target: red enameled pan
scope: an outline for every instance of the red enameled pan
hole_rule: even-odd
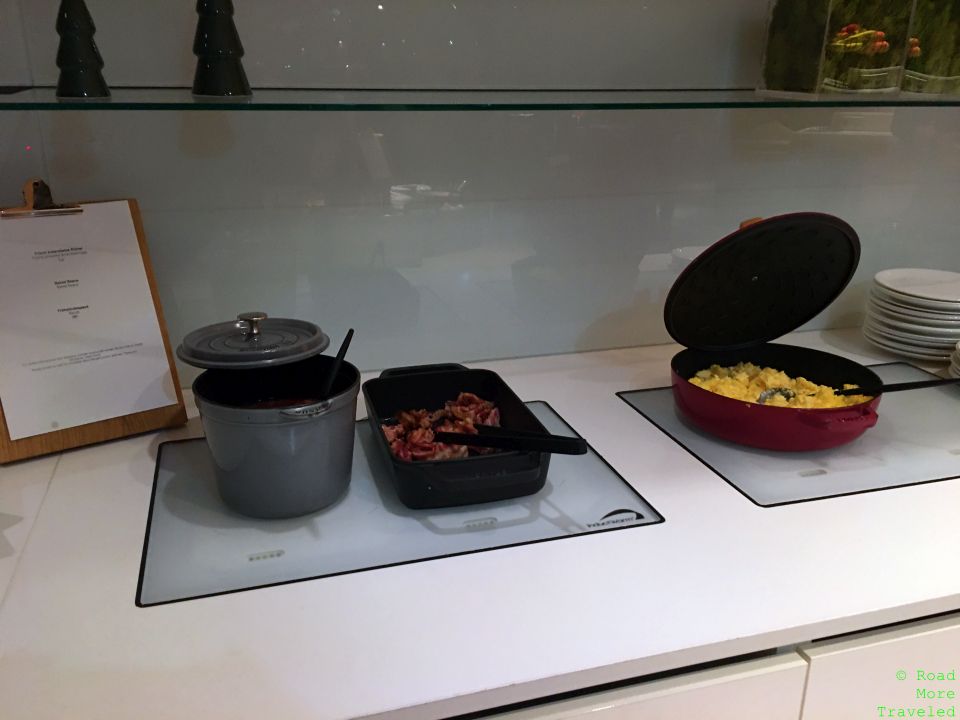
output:
[[[876,424],[880,396],[850,407],[822,409],[783,408],[728,398],[703,389],[688,381],[695,373],[716,364],[727,367],[742,361],[769,367],[840,389],[845,384],[881,385],[880,377],[863,365],[831,353],[769,342],[805,324],[829,305],[849,283],[859,262],[860,244],[856,232],[841,219],[821,213],[794,213],[754,222],[714,244],[692,262],[674,283],[665,305],[665,324],[673,339],[687,347],[671,360],[674,398],[678,412],[690,423],[713,435],[737,444],[783,451],[821,450],[849,443]]]

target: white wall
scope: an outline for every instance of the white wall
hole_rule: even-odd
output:
[[[235,0],[235,21],[247,53],[244,64],[253,85],[262,87],[555,88],[752,87],[756,84],[766,0],[430,0]],[[114,86],[189,86],[195,61],[191,53],[196,17],[192,0],[86,0],[98,29],[95,39],[106,62],[105,77]],[[58,0],[21,0],[36,85],[56,84],[55,54],[58,40],[54,27]]]
[[[960,110],[928,108],[856,111],[812,107],[791,110],[452,112],[0,112],[0,203],[14,204],[25,176],[42,173],[64,199],[135,196],[141,203],[171,337],[253,308],[315,320],[337,338],[351,325],[359,331],[351,355],[364,368],[432,361],[539,354],[664,341],[661,302],[681,266],[673,250],[712,243],[748,217],[800,210],[833,211],[859,230],[865,248],[855,284],[813,326],[857,324],[865,285],[875,270],[900,264],[959,268]],[[758,71],[743,56],[760,44],[762,2],[650,2],[646,4],[662,37],[639,32],[628,49],[624,33],[613,33],[624,67],[635,66],[654,44],[675,85],[744,84]],[[182,24],[192,25],[192,1],[162,5],[138,0],[114,9],[130,28],[148,27],[171,44],[143,35],[144,52],[113,69],[143,83],[189,82],[190,57],[177,72],[154,60],[153,42],[169,54]],[[289,0],[265,4],[237,0],[237,20],[250,52],[281,25],[291,34],[318,32],[314,9],[333,5]],[[517,6],[560,24],[621,27],[641,3],[516,0]],[[591,57],[610,60],[613,56],[565,47],[552,53],[554,68],[523,66],[503,81],[563,85]],[[468,77],[466,65],[426,66],[394,76],[411,84],[488,82],[499,53]],[[36,76],[55,79],[37,60],[42,15],[56,4],[48,0],[24,7]],[[289,43],[276,41],[268,64],[249,72],[262,83],[285,84],[275,58]],[[107,56],[111,22],[103,0],[89,0]],[[446,203],[408,188],[416,183],[441,192],[461,191]],[[391,68],[372,64],[365,78],[382,86]],[[625,85],[627,76],[609,64],[589,82],[618,78]],[[528,33],[531,46],[549,48],[557,36]],[[480,14],[513,5],[456,3]],[[441,4],[409,2],[410,20]],[[432,34],[411,20],[421,43]],[[342,2],[353,13],[369,4]],[[514,57],[524,57],[522,42],[513,44]],[[713,34],[701,27],[712,13]],[[250,21],[268,5],[275,11]]]
[[[28,65],[25,28],[23,24],[18,0],[0,0],[0,86],[14,86],[31,84],[31,77]]]

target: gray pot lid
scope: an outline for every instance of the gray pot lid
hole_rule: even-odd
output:
[[[240,313],[236,321],[218,323],[195,330],[188,334],[177,349],[177,356],[184,362],[197,367],[224,369],[250,369],[292,363],[321,353],[329,346],[329,338],[317,325],[301,320],[282,318],[270,318],[263,312]]]

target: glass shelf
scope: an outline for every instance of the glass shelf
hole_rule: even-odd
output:
[[[252,98],[196,98],[185,88],[115,88],[108,99],[57,99],[54,88],[36,87],[0,92],[0,111],[77,110],[91,111],[126,110],[312,111],[488,111],[664,109],[850,107],[878,108],[885,107],[960,107],[960,97],[902,94],[896,96],[871,95],[770,96],[750,90],[679,90],[633,91],[611,90],[545,91],[533,90],[499,91],[261,89],[255,90]]]

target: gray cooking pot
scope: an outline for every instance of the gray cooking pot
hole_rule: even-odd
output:
[[[240,323],[223,323],[190,333],[176,352],[186,362],[209,368],[194,381],[193,390],[214,464],[219,495],[228,506],[243,515],[260,518],[288,518],[315,512],[335,502],[347,489],[351,476],[356,406],[361,374],[351,363],[342,362],[329,397],[318,397],[335,358],[319,355],[330,341],[315,326],[299,321],[266,318],[261,312],[242,315]]]

